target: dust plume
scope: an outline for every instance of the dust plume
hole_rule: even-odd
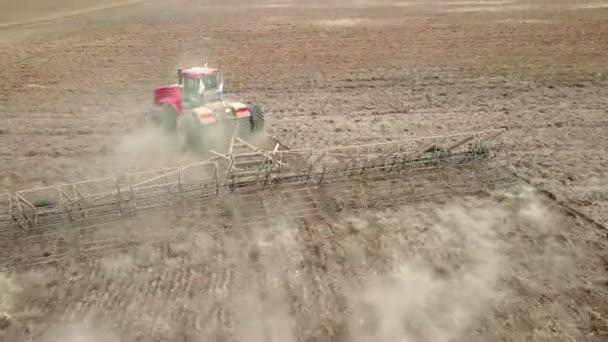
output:
[[[496,310],[519,298],[510,281],[523,269],[540,273],[561,263],[558,241],[548,241],[539,253],[516,254],[516,246],[525,242],[511,236],[512,231],[524,230],[530,239],[536,241],[542,236],[550,236],[560,227],[552,220],[552,212],[528,189],[484,199],[472,198],[438,206],[434,204],[403,206],[388,210],[345,213],[332,228],[312,225],[305,227],[283,214],[283,207],[270,205],[278,214],[270,222],[245,228],[215,229],[206,215],[193,212],[177,223],[170,220],[151,219],[132,225],[134,236],[148,239],[153,235],[163,239],[179,232],[183,239],[168,243],[165,247],[143,246],[130,254],[104,257],[96,268],[95,279],[86,279],[88,286],[103,289],[96,293],[66,294],[72,303],[97,303],[83,311],[99,310],[108,316],[94,316],[83,323],[74,315],[76,326],[50,331],[41,342],[76,341],[102,341],[111,329],[99,324],[95,317],[109,320],[128,341],[141,339],[192,340],[277,341],[286,342],[327,339],[343,342],[430,342],[467,341],[481,333],[478,328],[494,324]],[[222,205],[232,208],[232,219],[241,220],[250,208],[228,201]],[[124,295],[121,283],[137,289]]]
[[[471,198],[432,209],[425,205],[400,207],[392,210],[345,216],[339,228],[344,234],[337,247],[344,250],[348,261],[355,269],[362,270],[357,278],[342,277],[333,285],[325,284],[327,280],[302,278],[302,273],[295,271],[307,257],[306,246],[302,245],[302,234],[291,230],[293,223],[285,220],[273,228],[262,227],[254,233],[256,243],[263,252],[244,275],[250,280],[247,290],[234,297],[231,302],[238,302],[236,314],[238,341],[260,341],[265,340],[296,341],[305,327],[313,327],[323,321],[319,317],[325,313],[324,305],[337,302],[332,296],[344,297],[347,303],[343,312],[331,310],[334,322],[344,322],[345,328],[334,326],[335,332],[343,328],[344,341],[353,342],[377,341],[382,342],[409,342],[466,340],[503,303],[514,294],[505,280],[513,276],[513,270],[521,260],[511,253],[512,244],[507,233],[523,225],[533,237],[550,234],[552,229],[557,229],[551,217],[551,212],[529,188],[522,188],[513,193],[499,195],[497,200]],[[332,287],[344,289],[336,293],[319,292],[317,296],[299,304],[307,307],[308,316],[290,311],[289,307],[294,305],[281,282],[311,288],[320,283],[325,291]],[[557,255],[556,250],[548,244],[538,267],[547,267]],[[330,263],[323,266],[328,268],[329,279],[339,277]]]
[[[116,334],[112,333],[110,327],[101,325],[96,321],[91,321],[86,318],[83,322],[77,323],[71,323],[66,326],[52,328],[35,341],[38,342],[124,342],[124,340],[119,338]]]
[[[243,132],[248,129],[248,122],[235,122],[235,126],[229,125],[208,128],[202,131],[200,138],[200,146],[191,146],[185,151],[179,146],[177,134],[173,133],[167,133],[160,128],[149,125],[144,125],[119,138],[111,150],[97,164],[102,165],[106,170],[106,175],[111,175],[129,172],[154,170],[160,168],[191,164],[207,160],[218,155],[209,152],[213,150],[220,153],[227,153],[232,136],[239,132]],[[260,149],[269,148],[266,144],[266,135],[262,132],[237,134]]]
[[[98,178],[119,176],[127,173],[152,170],[191,163],[201,160],[196,156],[181,152],[175,137],[159,128],[142,123],[125,133],[119,132],[107,137],[99,154],[89,155],[76,165],[71,166],[69,170],[70,175],[69,182],[81,181]],[[144,115],[135,110],[136,115]]]
[[[356,225],[358,230],[384,230],[379,237],[386,250],[386,257],[391,260],[388,270],[378,274],[373,271],[368,274],[360,289],[351,291],[350,297],[355,310],[349,320],[350,342],[378,341],[383,342],[419,342],[428,341],[439,342],[465,339],[495,307],[512,294],[503,280],[511,276],[513,260],[506,254],[510,244],[504,239],[505,232],[525,222],[531,230],[545,231],[550,224],[548,212],[529,190],[524,189],[498,204],[473,199],[434,210],[419,207],[374,214],[366,219],[354,218],[351,223]],[[398,239],[399,231],[407,232]]]
[[[7,326],[11,324],[13,314],[16,308],[17,298],[20,293],[20,288],[16,285],[14,277],[10,273],[4,272],[0,272],[0,330]]]
[[[274,225],[256,227],[250,247],[244,251],[239,260],[247,265],[243,269],[244,275],[252,280],[247,287],[242,289],[231,299],[230,304],[236,315],[237,324],[233,333],[237,341],[263,342],[268,341],[277,341],[292,342],[297,341],[298,334],[296,328],[298,323],[290,309],[292,304],[289,299],[290,272],[297,269],[297,261],[302,255],[302,246],[298,245],[297,237],[293,230],[289,229],[294,224],[286,217],[280,217]]]
[[[183,164],[192,162],[193,158],[187,154],[181,153],[175,137],[162,131],[162,129],[149,125],[145,125],[130,132],[118,140],[118,142],[110,155],[110,163],[109,167],[113,170],[128,170],[132,171],[151,170],[158,168]]]

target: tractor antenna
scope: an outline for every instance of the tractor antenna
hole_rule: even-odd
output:
[[[177,69],[178,83],[181,86],[183,82],[183,78],[182,69],[181,67]]]

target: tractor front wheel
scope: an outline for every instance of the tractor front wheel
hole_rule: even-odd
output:
[[[161,105],[153,108],[145,114],[144,119],[145,123],[152,126],[160,128],[165,132],[168,133],[174,132],[176,128],[176,114],[174,110],[170,106],[166,105]]]
[[[176,124],[178,142],[181,149],[185,151],[191,149],[196,151],[200,150],[202,143],[202,136],[201,132],[203,127],[195,116],[187,114],[182,114],[177,120],[177,126]]]

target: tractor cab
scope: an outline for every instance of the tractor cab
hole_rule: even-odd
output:
[[[223,90],[223,81],[217,69],[210,68],[206,67],[195,67],[187,69],[178,69],[178,84],[182,91],[184,107],[189,108],[197,107],[206,103],[222,100]]]
[[[223,80],[218,69],[210,68],[206,65],[202,67],[193,67],[185,69],[177,68],[178,83],[154,88],[154,105],[153,109],[145,113],[145,122],[160,127],[171,134],[176,133],[182,146],[196,146],[200,147],[203,140],[207,143],[211,140],[237,134],[245,136],[264,129],[264,113],[259,106],[233,101],[223,101]]]
[[[158,107],[169,107],[176,113],[181,114],[183,109],[192,109],[209,103],[223,100],[223,79],[220,74],[218,69],[210,68],[206,65],[203,67],[195,67],[177,70],[178,78],[178,83],[171,85],[159,87],[154,90],[154,104]]]

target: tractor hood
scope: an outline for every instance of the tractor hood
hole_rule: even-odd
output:
[[[242,103],[236,102],[231,102],[217,101],[215,102],[207,103],[203,106],[197,107],[192,110],[194,114],[202,124],[208,124],[216,122],[219,119],[239,119],[249,117],[251,116],[248,106]]]
[[[174,84],[156,88],[154,91],[154,104],[158,106],[167,104],[172,106],[175,111],[179,113],[182,111],[181,103],[183,98],[181,90],[178,84]]]

